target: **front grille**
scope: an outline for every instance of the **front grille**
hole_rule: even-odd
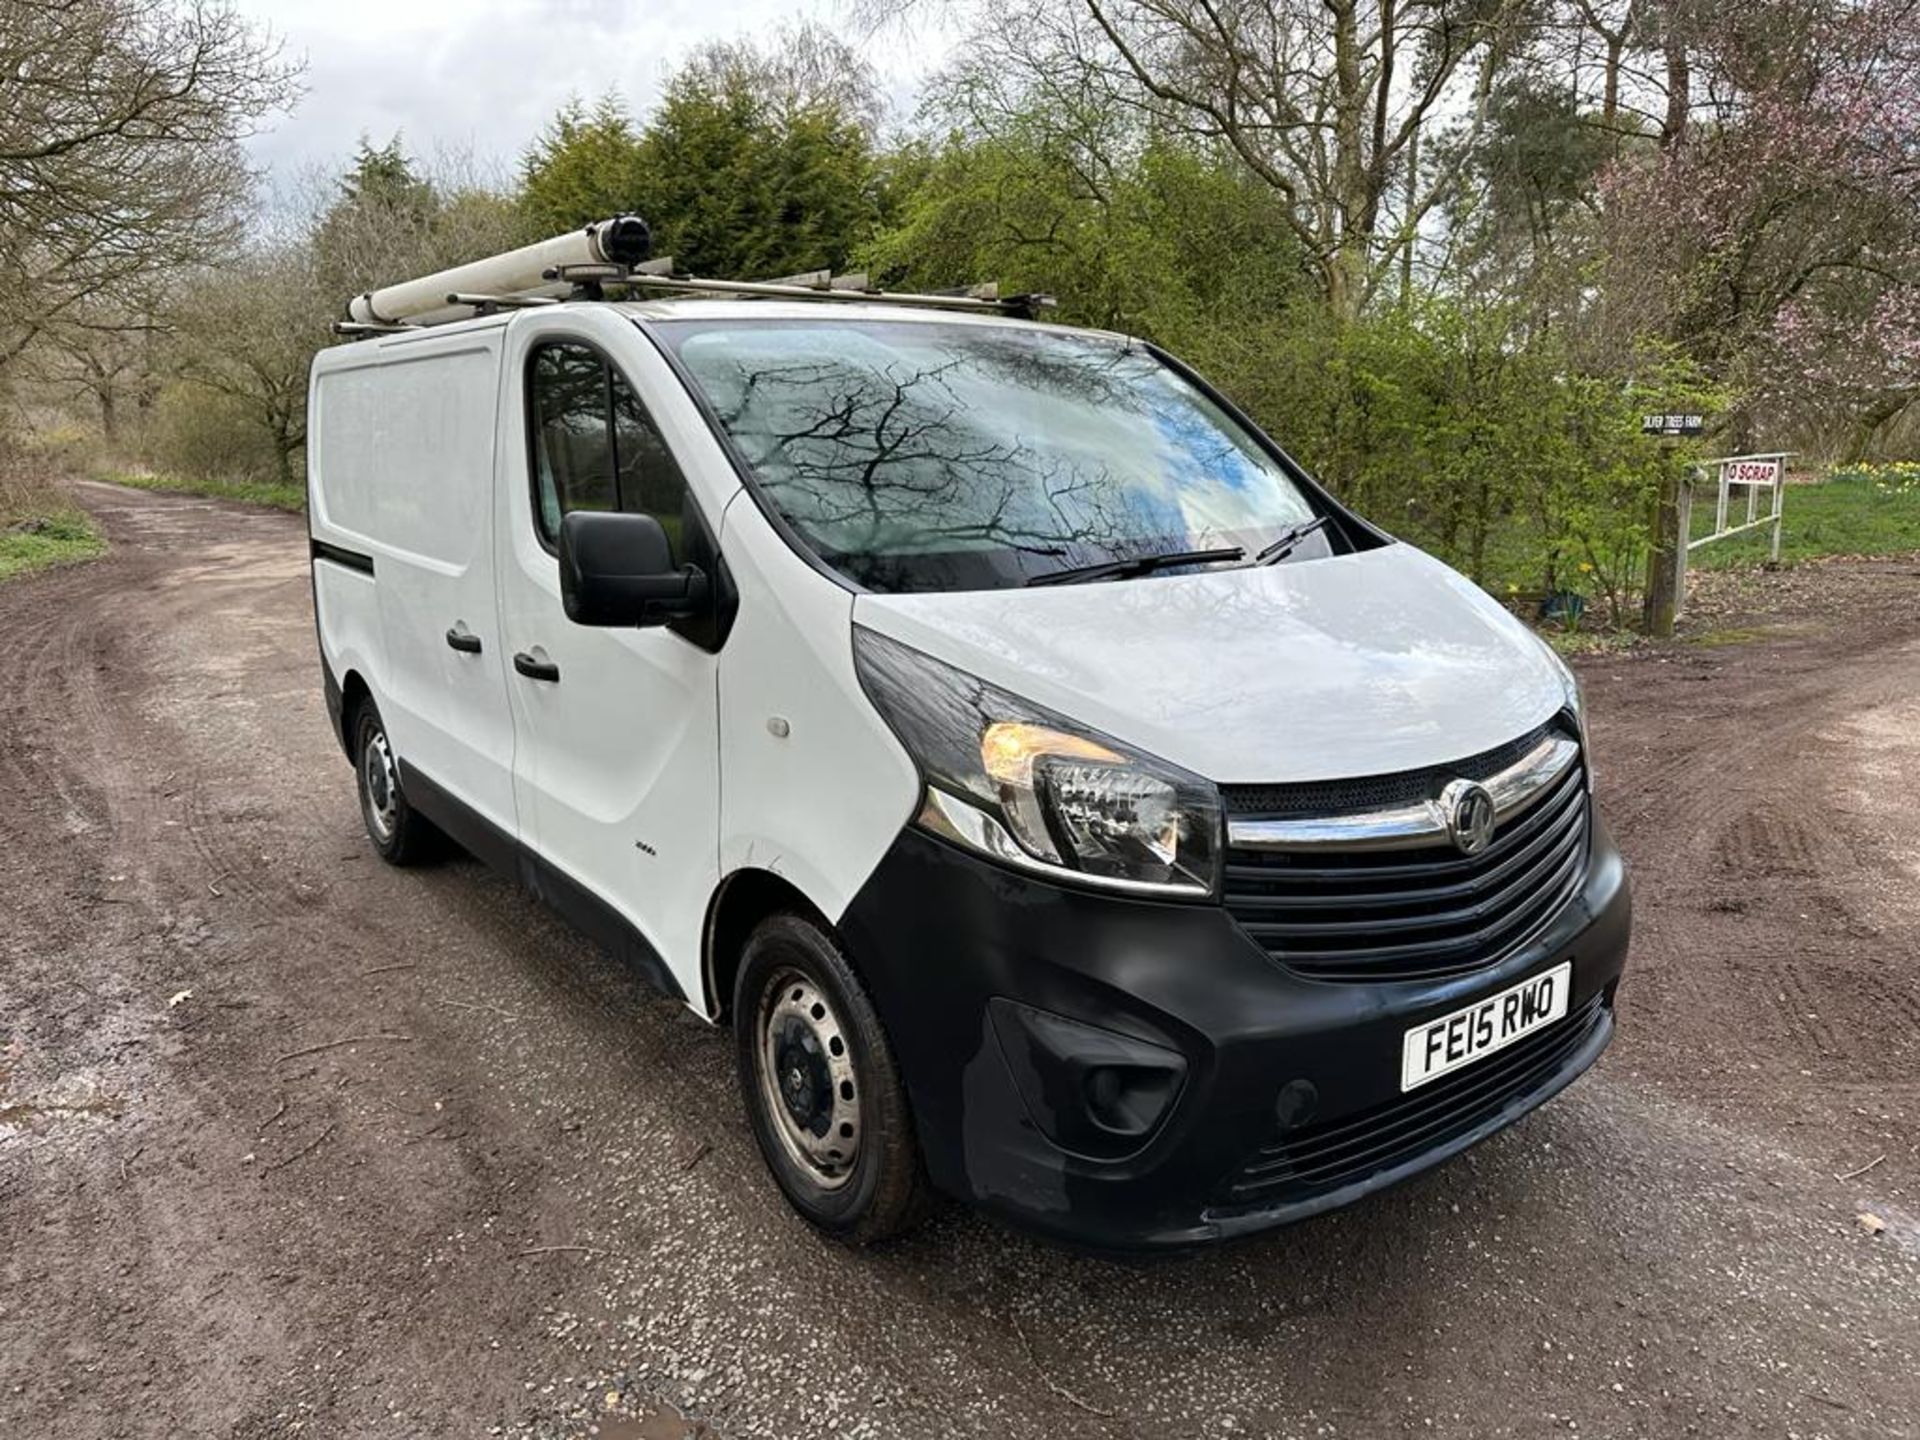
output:
[[[1217,1213],[1267,1208],[1304,1201],[1367,1179],[1444,1146],[1493,1119],[1512,1102],[1544,1087],[1562,1070],[1603,1021],[1603,997],[1597,995],[1572,1015],[1484,1059],[1362,1113],[1291,1131],[1268,1142],[1221,1188],[1211,1208]]]
[[[1457,777],[1484,780],[1527,753],[1548,736],[1570,734],[1558,718],[1500,746],[1447,765],[1351,779],[1271,785],[1233,785],[1222,787],[1222,800],[1228,815],[1274,817],[1329,814],[1387,807],[1437,795],[1446,782]]]
[[[1584,765],[1576,761],[1527,809],[1502,824],[1485,852],[1465,857],[1450,844],[1388,850],[1321,848],[1280,852],[1229,846],[1224,871],[1224,905],[1246,932],[1289,969],[1317,980],[1375,981],[1441,977],[1467,972],[1497,962],[1535,934],[1576,891],[1586,871],[1589,846],[1589,806]]]

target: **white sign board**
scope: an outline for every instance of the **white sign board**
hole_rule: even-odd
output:
[[[1721,478],[1723,484],[1773,487],[1780,477],[1783,457],[1773,456],[1756,458],[1740,458],[1725,460],[1721,462]]]

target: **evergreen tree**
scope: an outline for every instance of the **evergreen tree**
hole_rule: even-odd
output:
[[[425,218],[434,210],[435,197],[432,185],[419,177],[403,148],[402,137],[397,131],[385,146],[375,147],[363,132],[354,159],[339,182],[343,205],[355,208],[379,208],[394,213]]]
[[[640,139],[618,95],[608,92],[589,107],[576,97],[566,102],[523,158],[520,206],[529,234],[544,237],[618,214],[642,210],[645,196]]]
[[[409,264],[424,250],[442,205],[433,184],[420,177],[398,134],[378,148],[363,134],[354,157],[338,181],[339,195],[319,219],[313,236],[315,277],[322,290],[344,296],[409,277]]]
[[[694,273],[739,278],[763,278],[822,268],[843,269],[878,225],[877,171],[869,134],[857,117],[830,99],[791,108],[770,102],[773,91],[742,67],[689,66],[677,75],[641,140],[641,209],[654,228],[656,252],[673,254],[680,267]]]

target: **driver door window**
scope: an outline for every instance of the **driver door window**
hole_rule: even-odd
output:
[[[593,347],[559,342],[540,347],[532,357],[529,381],[530,428],[532,433],[535,519],[543,544],[555,549],[562,517],[573,510],[617,510],[654,515],[666,532],[676,564],[683,562],[688,491],[683,474],[631,383]]]

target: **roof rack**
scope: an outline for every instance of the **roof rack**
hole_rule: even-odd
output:
[[[355,337],[400,333],[511,309],[545,306],[571,299],[601,300],[610,288],[753,298],[877,302],[1033,318],[1056,304],[1052,295],[1037,293],[1002,296],[992,284],[935,292],[892,292],[872,286],[866,273],[835,275],[825,270],[764,281],[735,281],[679,273],[670,257],[650,258],[651,231],[642,218],[625,214],[494,257],[361,294],[349,302],[347,319],[333,323],[334,334]]]
[[[1000,297],[997,285],[987,284],[950,292],[908,292],[890,291],[866,285],[866,275],[828,277],[826,283],[800,283],[789,280],[761,281],[732,281],[671,274],[664,275],[636,274],[615,283],[633,287],[694,294],[850,302],[881,302],[943,309],[993,312],[1031,318],[1056,304],[1054,296],[1036,293]]]

